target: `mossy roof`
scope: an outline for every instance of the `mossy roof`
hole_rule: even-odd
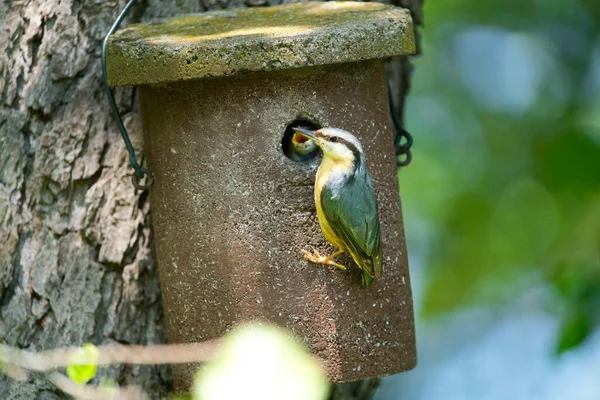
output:
[[[385,58],[414,53],[415,49],[412,21],[408,11],[397,7],[376,3],[348,2],[304,2],[271,7],[238,9],[227,11],[214,11],[129,26],[111,36],[107,44],[107,68],[109,84],[113,86],[125,86],[157,84],[173,81],[232,75],[242,71],[266,71]]]

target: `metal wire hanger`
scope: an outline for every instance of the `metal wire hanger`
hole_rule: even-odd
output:
[[[388,80],[387,84],[388,88],[388,101],[393,124],[395,129],[395,135],[394,144],[396,155],[396,160],[397,166],[403,167],[409,165],[412,160],[412,155],[411,148],[413,144],[413,136],[407,131],[403,127],[398,118],[398,113],[394,101],[390,85]],[[405,140],[403,144],[401,144],[403,138]],[[402,159],[403,155],[405,159]]]
[[[129,161],[136,173],[132,178],[132,183],[137,189],[144,190],[149,188],[152,184],[154,176],[152,172],[145,168],[143,168],[138,164],[133,146],[116,105],[112,91],[108,84],[107,76],[106,55],[106,48],[108,39],[119,27],[121,23],[131,8],[135,4],[136,0],[130,0],[122,10],[104,38],[101,51],[101,59],[103,82],[104,87],[111,110],[129,154]],[[148,182],[142,185],[139,181],[148,175]]]

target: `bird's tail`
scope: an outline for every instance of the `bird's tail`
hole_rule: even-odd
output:
[[[374,277],[369,274],[366,270],[361,270],[362,276],[362,283],[363,287],[365,287],[369,286],[372,282],[374,278]]]

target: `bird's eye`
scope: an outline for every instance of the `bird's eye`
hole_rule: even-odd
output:
[[[329,139],[329,141],[333,142],[337,142],[338,141],[338,137],[336,136],[331,136]]]

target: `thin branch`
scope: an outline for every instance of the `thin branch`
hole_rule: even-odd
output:
[[[53,383],[61,390],[77,399],[94,400],[104,400],[108,399],[115,400],[150,400],[150,397],[138,386],[133,385],[121,387],[106,387],[90,385],[83,385],[77,384],[63,374],[56,372],[48,374],[48,379]]]
[[[160,345],[151,345],[147,346],[111,344],[97,347],[98,356],[95,365],[121,364],[170,364],[204,362],[210,360],[218,346],[218,339],[199,343],[195,343]],[[82,350],[78,347],[71,347],[44,351],[37,353],[19,349],[4,345],[0,345],[0,360],[6,364],[5,368],[12,365],[17,372],[22,368],[35,371],[49,371],[68,366],[72,363],[72,359]]]
[[[5,363],[2,367],[1,372],[11,378],[15,380],[24,382],[28,380],[29,376],[28,372],[24,369],[16,365],[8,363]]]

